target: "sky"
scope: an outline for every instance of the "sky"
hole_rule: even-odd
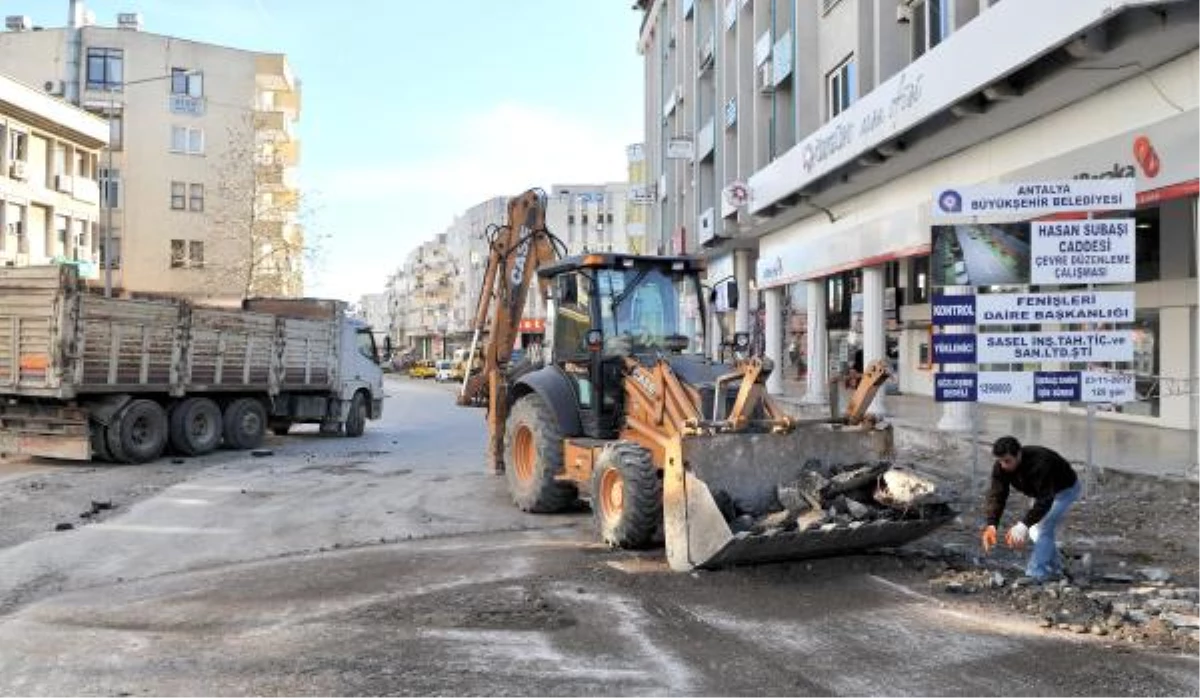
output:
[[[355,301],[363,294],[383,291],[387,275],[400,266],[409,252],[446,229],[465,209],[488,199],[561,183],[600,183],[626,180],[625,146],[643,140],[643,62],[636,49],[641,17],[629,0],[369,0],[85,0],[99,24],[114,25],[117,12],[142,12],[144,31],[258,51],[285,53],[302,87],[299,181],[311,208],[310,237],[320,239],[318,264],[307,275],[306,294]],[[69,0],[11,0],[5,5],[47,27],[66,24]]]

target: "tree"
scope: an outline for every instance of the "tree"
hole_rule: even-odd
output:
[[[312,265],[320,253],[324,236],[307,225],[314,217],[311,195],[300,191],[291,181],[292,143],[283,133],[270,127],[258,112],[246,112],[227,128],[227,145],[219,159],[215,192],[210,209],[211,260],[205,260],[206,267],[216,270],[209,277],[214,295],[236,295],[241,299],[257,296],[301,296],[304,290],[304,267]]]

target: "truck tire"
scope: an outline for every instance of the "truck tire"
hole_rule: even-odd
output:
[[[213,451],[221,444],[223,429],[223,419],[220,408],[214,401],[208,398],[192,397],[177,403],[171,410],[169,416],[169,442],[176,452],[190,456],[204,455]]]
[[[224,441],[229,448],[240,450],[254,449],[261,445],[264,438],[267,419],[265,408],[259,400],[247,397],[237,399],[227,405],[223,415]]]
[[[359,391],[354,394],[351,402],[349,412],[344,427],[344,433],[346,437],[359,437],[364,433],[367,420],[368,408],[366,399],[363,392]]]
[[[108,462],[116,462],[109,448],[107,438],[107,426],[94,421],[89,427],[91,448],[93,459],[99,459]]]
[[[158,458],[164,449],[168,436],[168,422],[165,410],[155,401],[144,399],[135,399],[130,402],[114,416],[106,431],[106,438],[109,451],[114,461],[125,463],[144,463]]]
[[[554,479],[563,470],[563,440],[555,416],[543,399],[534,392],[520,398],[513,407],[507,419],[504,443],[505,474],[512,499],[520,510],[538,513],[551,513],[566,509],[575,502],[577,495],[574,486]]]
[[[662,483],[649,451],[637,444],[626,441],[617,441],[606,446],[598,457],[591,479],[591,507],[596,528],[602,540],[613,547],[626,548],[645,548],[658,544],[662,528]]]

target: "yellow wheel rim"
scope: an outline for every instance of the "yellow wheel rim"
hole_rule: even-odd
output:
[[[619,519],[624,509],[624,483],[623,476],[617,468],[609,468],[601,476],[599,497],[601,509],[606,520],[612,520]]]
[[[515,461],[514,466],[518,480],[527,481],[533,479],[536,460],[536,451],[533,432],[526,426],[522,425],[518,429],[515,435],[513,452]]]

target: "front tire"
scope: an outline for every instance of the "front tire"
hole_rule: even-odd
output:
[[[263,441],[267,420],[265,408],[259,400],[252,398],[239,398],[227,405],[224,411],[223,422],[226,446],[240,450],[247,450],[259,447]]]
[[[504,443],[505,475],[513,502],[523,511],[538,513],[551,513],[561,511],[571,506],[578,496],[573,486],[554,479],[563,469],[563,439],[556,417],[541,397],[533,392],[517,400],[507,419]]]
[[[184,400],[174,406],[169,415],[169,442],[174,450],[187,456],[200,456],[211,452],[220,446],[223,430],[223,420],[220,408],[215,402],[207,398],[193,397]]]
[[[144,463],[158,458],[162,453],[166,445],[168,436],[168,422],[166,413],[160,405],[152,400],[138,399],[131,401],[119,412],[108,426],[106,435],[108,448],[113,460],[125,463]]]
[[[355,393],[351,401],[349,412],[345,423],[344,432],[346,437],[359,437],[364,433],[367,419],[367,403],[363,393],[360,391]]]
[[[591,482],[593,521],[602,540],[613,547],[639,549],[656,545],[661,535],[662,523],[662,483],[649,451],[637,444],[619,440],[606,446],[597,459]]]

